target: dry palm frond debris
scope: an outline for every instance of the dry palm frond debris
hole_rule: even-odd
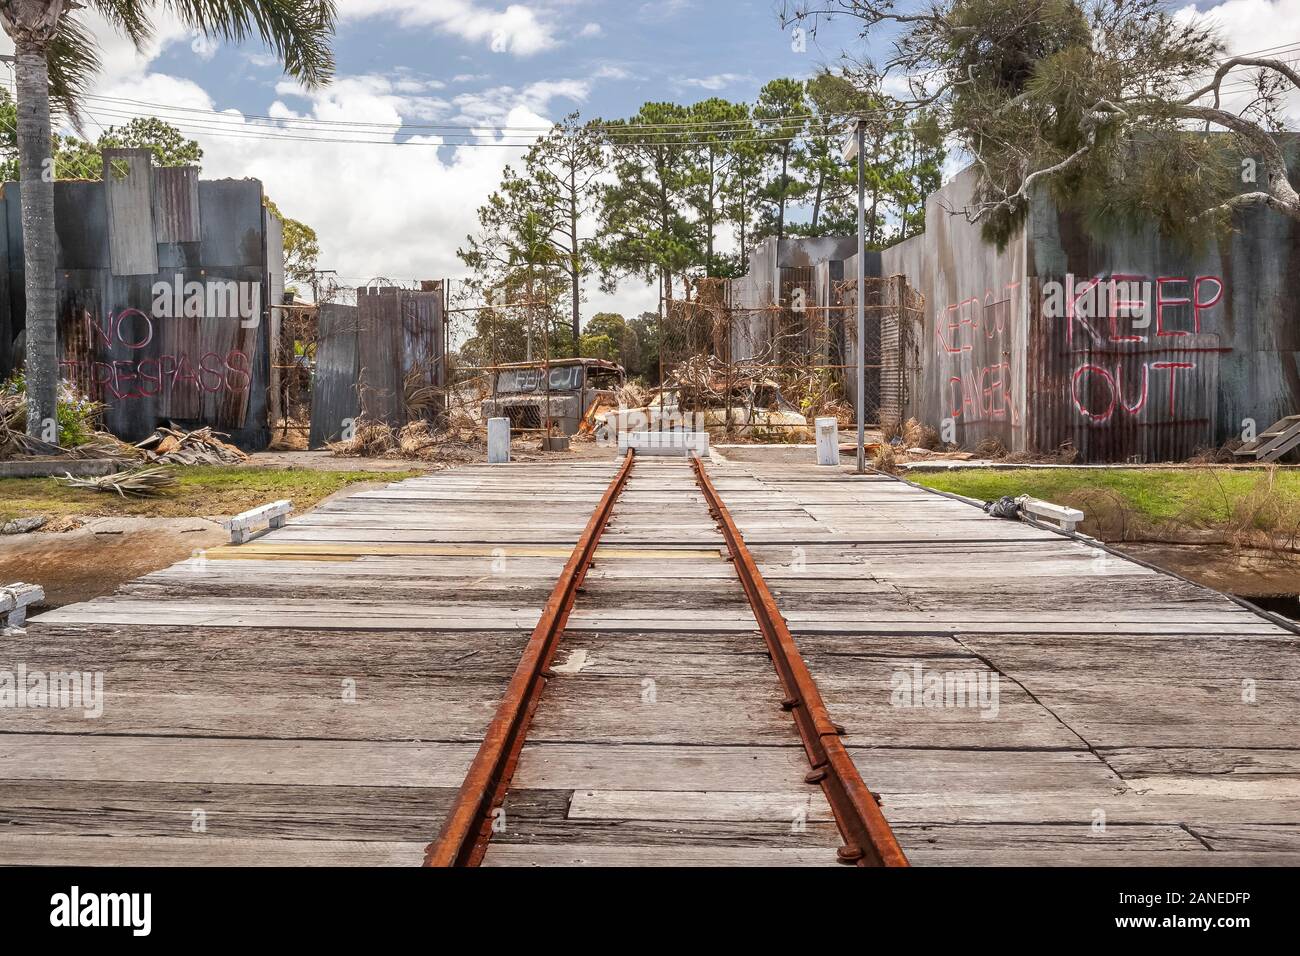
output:
[[[328,448],[333,454],[343,457],[364,457],[432,461],[474,461],[482,459],[486,449],[486,439],[479,428],[464,424],[439,429],[434,423],[423,420],[412,421],[400,428],[363,418],[355,423],[352,439],[328,444]]]
[[[89,437],[76,446],[65,447],[26,435],[27,415],[26,395],[21,392],[0,392],[0,460],[19,458],[44,458],[55,457],[73,460],[110,458],[125,461],[139,456],[139,452],[130,445],[105,432],[89,432]],[[84,399],[75,399],[82,403],[84,413],[88,417],[101,407]],[[60,402],[74,400],[71,391],[65,390]]]
[[[151,436],[133,446],[142,451],[147,460],[154,463],[192,465],[229,465],[243,463],[248,457],[243,451],[221,439],[230,436],[215,432],[209,425],[189,432],[179,428],[174,425],[170,427],[158,427]]]
[[[177,484],[177,479],[167,468],[156,466],[133,471],[114,473],[97,477],[75,477],[68,473],[60,480],[69,487],[108,492],[115,492],[122,497],[152,497]]]

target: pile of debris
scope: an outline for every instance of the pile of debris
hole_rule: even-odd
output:
[[[152,497],[164,490],[170,489],[178,483],[176,477],[164,467],[157,466],[126,472],[121,472],[95,477],[75,477],[69,474],[58,480],[72,488],[115,492],[124,499],[130,497]]]
[[[105,433],[93,432],[88,440],[73,448],[64,448],[26,434],[28,412],[25,392],[7,390],[0,393],[0,460],[55,457],[68,459],[107,458],[125,460],[135,457],[137,453],[130,446]],[[69,394],[60,395],[60,401],[77,400],[88,406],[92,405]]]
[[[343,457],[364,457],[457,463],[483,460],[486,454],[486,437],[479,428],[460,422],[440,430],[434,423],[423,420],[413,421],[399,428],[361,417],[355,423],[351,439],[331,443],[327,446],[333,454]]]
[[[828,409],[838,418],[842,409],[829,384],[824,390],[809,389],[810,379],[805,370],[755,359],[726,364],[716,356],[699,354],[690,357],[675,365],[668,374],[665,387],[649,396],[644,408],[687,414],[701,413],[706,429],[729,429],[733,437],[774,441],[802,441],[811,439],[810,416],[820,415]],[[799,396],[797,406],[787,398],[787,393]]]
[[[189,432],[181,429],[172,423],[170,427],[158,427],[151,436],[133,446],[141,451],[147,461],[160,464],[199,465],[234,465],[247,461],[248,455],[235,446],[221,439],[230,437],[214,431],[209,425]]]

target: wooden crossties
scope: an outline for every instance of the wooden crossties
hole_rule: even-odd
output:
[[[243,546],[222,546],[126,585],[113,595],[37,614],[0,645],[0,670],[103,672],[103,716],[60,707],[0,709],[0,863],[417,864],[446,817],[562,569],[621,462],[612,459],[463,467],[334,500]],[[1216,594],[1038,527],[991,518],[971,506],[883,477],[808,464],[708,466],[709,474],[755,561],[852,758],[912,864],[1300,864],[1299,637]],[[820,786],[806,782],[808,762],[748,602],[686,460],[640,460],[615,507],[569,618],[483,861],[484,865],[709,864],[832,865],[842,840]]]

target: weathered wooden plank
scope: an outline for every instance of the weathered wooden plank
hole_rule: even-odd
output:
[[[59,865],[64,866],[413,866],[420,864],[427,841],[401,842],[287,839],[216,838],[198,835],[187,837],[143,837],[128,839],[110,836],[65,836],[0,834],[0,861],[13,866]]]

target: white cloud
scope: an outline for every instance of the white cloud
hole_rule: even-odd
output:
[[[703,89],[709,91],[717,91],[741,82],[752,82],[754,78],[747,74],[741,74],[726,72],[698,78],[685,78],[677,81],[677,86]]]
[[[552,48],[557,44],[554,25],[525,4],[513,3],[503,9],[494,9],[474,0],[340,0],[338,6],[339,18],[344,21],[381,16],[396,17],[401,25],[407,27],[427,26],[474,43],[486,43],[493,52],[506,52],[520,56],[527,56]]]
[[[581,29],[578,34],[579,37],[584,38],[598,37],[604,32],[600,24],[593,22],[587,22]]]
[[[1200,11],[1191,4],[1175,12],[1174,16],[1181,21],[1199,20],[1213,24],[1225,44],[1227,56],[1258,53],[1262,58],[1279,57],[1294,65],[1300,55],[1295,48],[1300,41],[1287,34],[1292,25],[1300,22],[1300,0],[1226,0],[1220,4]],[[1238,68],[1225,80],[1223,104],[1227,109],[1242,109],[1254,96],[1249,88],[1238,82],[1250,79],[1255,72],[1248,68]],[[1294,120],[1300,116],[1300,91],[1290,87],[1283,97],[1284,111]],[[1290,46],[1290,52],[1278,52],[1277,47]]]
[[[602,79],[625,80],[633,77],[633,74],[625,68],[611,63],[604,63],[595,70],[593,77],[597,79]]]

